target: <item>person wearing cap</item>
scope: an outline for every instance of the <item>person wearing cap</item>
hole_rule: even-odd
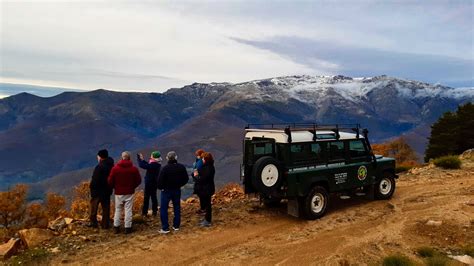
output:
[[[214,163],[214,159],[211,153],[206,152],[202,154],[203,164],[202,168],[198,171],[198,175],[195,176],[196,180],[195,187],[196,192],[205,211],[205,217],[203,221],[201,221],[199,225],[203,227],[210,227],[212,220],[212,196],[215,192],[215,185],[214,180],[215,172]]]
[[[196,159],[194,163],[193,164],[193,170],[191,174],[192,179],[193,177],[194,185],[194,190],[193,194],[196,194],[197,196],[196,187],[196,176],[198,175],[198,171],[202,168],[203,164],[201,155],[205,152],[204,151],[203,149],[198,149],[195,153]],[[204,214],[205,212],[205,206],[203,205],[203,201],[200,200],[200,208],[197,212],[197,214]]]
[[[180,227],[181,211],[180,207],[181,199],[181,189],[189,180],[188,174],[184,165],[177,162],[177,154],[173,151],[169,151],[166,157],[168,163],[161,170],[158,179],[158,187],[161,191],[160,203],[160,216],[162,227],[159,233],[166,234],[170,232],[168,218],[168,212],[169,202],[172,201],[173,205],[174,218],[173,221],[173,230],[178,231]]]
[[[103,149],[97,153],[97,159],[98,163],[93,172],[90,184],[90,192],[91,196],[90,205],[90,214],[88,227],[98,228],[97,213],[99,204],[101,205],[102,211],[102,216],[101,227],[104,229],[108,229],[110,225],[110,197],[112,192],[107,183],[107,179],[114,164],[114,160],[110,157],[107,150]]]
[[[132,209],[135,190],[141,183],[141,177],[138,169],[132,164],[130,152],[124,151],[121,155],[121,159],[112,169],[108,178],[108,183],[110,187],[114,189],[115,199],[115,205],[114,224],[115,234],[120,232],[122,210],[125,209],[124,221],[125,225],[125,233],[128,234],[132,232]]]
[[[152,212],[153,216],[157,215],[158,208],[157,191],[157,181],[161,167],[161,153],[158,151],[153,151],[148,162],[144,160],[143,154],[137,154],[137,159],[139,167],[146,170],[145,181],[144,199],[142,211],[142,215],[146,217],[148,213],[150,198],[152,203]]]

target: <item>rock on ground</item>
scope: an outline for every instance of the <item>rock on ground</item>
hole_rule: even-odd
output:
[[[36,228],[32,228],[30,229],[25,229],[21,230],[18,232],[22,241],[25,245],[26,247],[30,248],[38,246],[42,244],[42,242],[49,240],[54,236],[52,232],[48,230],[44,229]]]
[[[20,240],[18,239],[11,238],[7,243],[0,245],[0,259],[5,260],[17,253],[18,249],[20,245]]]

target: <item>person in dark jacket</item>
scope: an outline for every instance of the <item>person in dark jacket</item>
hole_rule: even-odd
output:
[[[169,233],[168,210],[169,202],[172,201],[174,214],[173,225],[173,230],[178,231],[180,227],[180,215],[181,191],[181,187],[187,183],[189,179],[185,166],[177,162],[177,156],[174,151],[170,151],[167,155],[168,164],[161,169],[158,180],[158,187],[161,191],[161,196],[160,215],[162,226],[160,233],[165,234]]]
[[[196,178],[195,188],[196,192],[205,211],[205,218],[200,224],[200,226],[207,227],[211,226],[212,218],[212,204],[211,200],[212,196],[215,192],[214,176],[215,176],[214,160],[211,153],[206,152],[202,154],[203,164],[202,168],[198,171],[198,175],[194,178]]]
[[[98,227],[97,214],[99,204],[101,205],[102,211],[102,216],[101,227],[104,229],[108,229],[110,225],[110,197],[112,192],[107,183],[107,179],[111,170],[114,165],[114,160],[110,158],[106,149],[104,149],[99,151],[97,155],[98,165],[94,169],[91,180],[90,185],[90,192],[91,196],[90,205],[90,222],[87,226],[96,228]]]
[[[158,150],[151,153],[150,158],[148,162],[144,160],[143,154],[137,154],[137,158],[138,162],[140,168],[146,169],[145,182],[144,199],[142,211],[142,215],[146,217],[148,213],[150,198],[152,203],[152,212],[153,216],[157,215],[158,206],[157,193],[157,181],[161,167],[161,154]]]
[[[108,178],[108,183],[110,187],[114,189],[115,197],[114,229],[116,233],[120,233],[121,215],[123,208],[125,208],[125,217],[124,221],[125,225],[125,233],[128,234],[132,232],[132,214],[133,198],[135,190],[141,183],[141,177],[138,168],[134,167],[130,159],[131,155],[126,151],[121,154],[122,159],[112,169]]]
[[[201,155],[205,152],[203,149],[198,149],[195,153],[196,158],[194,163],[193,164],[193,171],[191,174],[192,179],[193,177],[194,185],[194,190],[193,194],[197,194],[196,192],[196,188],[195,183],[196,185],[196,180],[195,176],[199,175],[198,174],[198,170],[199,170],[202,168],[203,164]],[[201,200],[200,203],[200,209],[195,213],[200,214],[204,214],[205,212],[204,206],[203,206]]]

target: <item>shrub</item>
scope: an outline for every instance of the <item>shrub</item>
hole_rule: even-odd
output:
[[[444,266],[449,264],[450,260],[450,259],[446,257],[441,255],[437,255],[437,256],[427,258],[426,261],[426,265],[429,266]]]
[[[426,258],[427,257],[432,257],[436,255],[437,253],[437,252],[434,248],[430,247],[421,247],[417,249],[417,254],[422,257]]]
[[[143,205],[144,197],[144,191],[142,190],[139,191],[134,194],[133,206],[132,210],[134,214],[138,214],[139,212],[141,215]]]
[[[71,205],[71,215],[75,218],[81,219],[82,218],[87,218],[89,214],[90,198],[90,193],[89,182],[86,181],[81,183],[74,188],[74,196]]]
[[[433,163],[438,167],[440,167],[446,169],[460,169],[461,167],[461,161],[458,157],[458,156],[451,155],[449,156],[445,156],[434,159]]]
[[[24,226],[26,227],[33,228],[31,227],[46,228],[48,225],[48,217],[47,212],[43,206],[44,205],[42,205],[38,203],[31,203],[26,209],[26,213],[25,217]]]
[[[45,206],[46,211],[49,218],[49,219],[53,220],[58,217],[61,213],[62,212],[64,212],[64,208],[66,203],[66,199],[62,196],[58,194],[52,193],[47,193],[46,197]]]
[[[462,250],[463,254],[468,255],[472,257],[474,257],[474,242],[473,244],[469,244],[466,246],[462,248]]]
[[[379,154],[381,155],[395,158],[398,167],[413,167],[418,165],[418,158],[415,152],[407,142],[405,138],[401,137],[391,141],[379,144],[373,144],[372,149],[375,154]]]
[[[28,189],[27,185],[21,184],[16,184],[10,191],[0,192],[0,225],[7,229],[14,225],[19,226],[23,221],[26,208],[26,194]]]
[[[385,257],[382,263],[383,266],[410,266],[415,265],[408,257],[401,255],[390,255],[392,256]]]

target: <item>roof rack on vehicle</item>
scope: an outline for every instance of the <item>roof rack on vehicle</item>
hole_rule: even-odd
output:
[[[350,130],[355,132],[358,140],[360,133],[360,124],[329,124],[307,123],[275,123],[267,124],[264,123],[260,124],[248,124],[244,129],[258,129],[279,130],[283,130],[288,136],[288,142],[291,143],[291,131],[308,131],[313,133],[313,140],[316,141],[317,137],[317,131],[325,130],[334,132],[336,139],[340,139],[339,130]]]

